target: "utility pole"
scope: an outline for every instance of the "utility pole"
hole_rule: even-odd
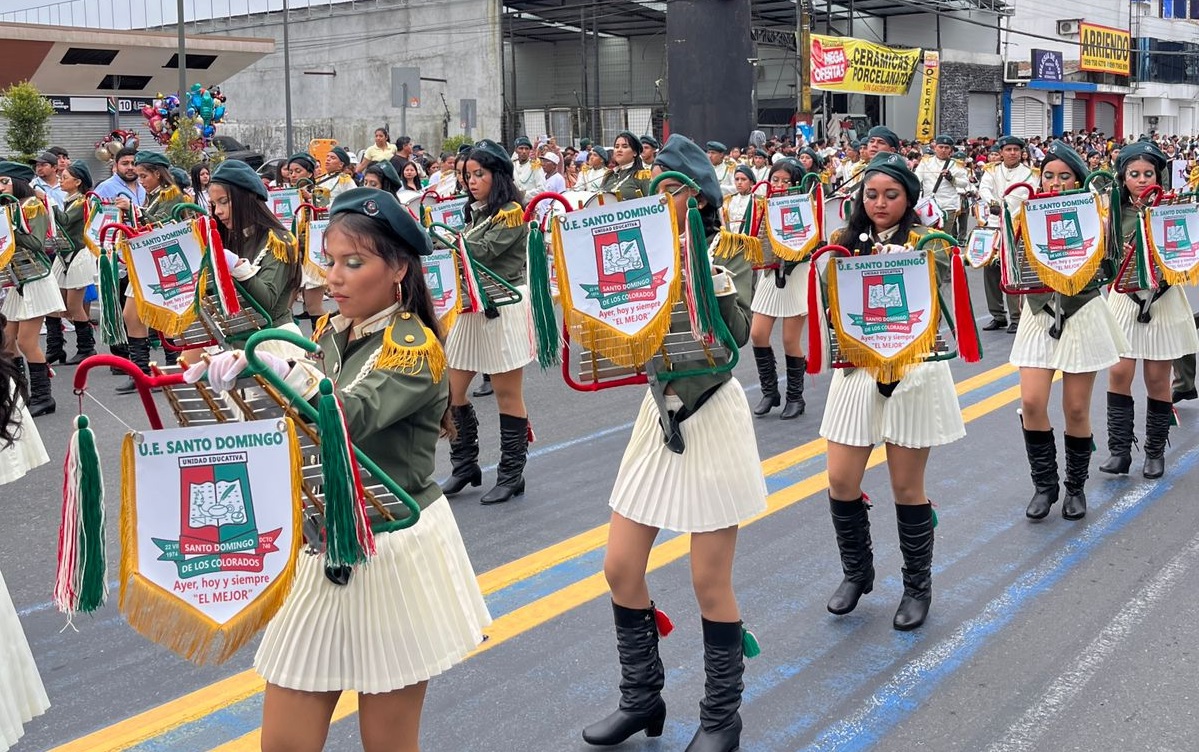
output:
[[[187,72],[185,30],[184,0],[177,0],[178,57],[178,82],[179,86],[178,97],[180,101],[180,109],[186,112]]]
[[[283,0],[283,44],[285,124],[285,153],[289,156],[295,153],[293,131],[293,118],[291,92],[291,72],[289,38],[289,0]]]
[[[811,21],[809,0],[799,0],[797,4],[797,58],[799,62],[799,122],[812,123],[813,113],[810,80],[810,33]]]

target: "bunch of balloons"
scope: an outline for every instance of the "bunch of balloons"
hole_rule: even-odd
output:
[[[195,126],[198,136],[192,147],[199,149],[206,147],[216,132],[216,126],[222,122],[226,113],[225,96],[218,87],[204,87],[196,82],[182,96],[158,93],[150,105],[143,106],[141,113],[146,119],[151,133],[157,142],[166,146],[181,123],[188,122]]]
[[[113,160],[115,156],[121,149],[126,147],[136,149],[140,146],[140,139],[134,131],[114,130],[102,140],[95,143],[95,158],[102,163],[107,163]]]

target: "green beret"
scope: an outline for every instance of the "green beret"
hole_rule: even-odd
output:
[[[900,149],[900,140],[897,134],[888,127],[879,125],[874,127],[869,130],[865,139],[868,143],[869,139],[878,138],[883,140],[894,149]]]
[[[527,147],[532,148],[532,142],[528,137],[524,136],[518,136],[514,141],[514,148],[523,146]]]
[[[211,182],[235,187],[250,193],[265,202],[269,196],[260,176],[246,163],[240,160],[232,159],[226,159],[218,165],[211,174]]]
[[[468,159],[475,161],[485,168],[493,172],[500,172],[512,176],[514,172],[514,167],[508,152],[496,142],[489,139],[483,139],[476,143],[469,154]]]
[[[1115,165],[1117,173],[1123,174],[1128,164],[1135,160],[1145,160],[1151,162],[1159,172],[1164,171],[1168,160],[1165,154],[1154,144],[1148,141],[1138,141],[1120,148]]]
[[[329,151],[340,160],[344,166],[349,166],[352,164],[348,153],[342,146],[335,146]]]
[[[580,146],[584,149],[586,149],[592,145],[592,139],[585,137],[580,140]]]
[[[161,153],[145,151],[138,151],[135,157],[135,165],[156,166],[170,168],[171,164],[167,157]]]
[[[22,180],[26,182],[30,182],[34,179],[35,175],[31,167],[25,164],[11,161],[0,161],[0,176],[5,177]]]
[[[464,143],[459,146],[457,151],[457,155],[464,155],[469,153],[473,147],[470,143]]]
[[[751,168],[745,165],[739,165],[735,170],[735,174],[743,174],[748,178],[751,184],[753,184],[757,182],[756,178]]]
[[[401,179],[395,168],[389,160],[373,162],[366,172],[378,172],[380,176],[389,181],[398,189],[402,183]]]
[[[610,161],[610,157],[607,151],[604,147],[596,145],[591,148],[592,153],[597,155],[606,163]]]
[[[881,153],[876,155],[866,167],[864,173],[864,180],[869,178],[870,174],[874,172],[881,173],[893,178],[903,185],[908,195],[909,204],[913,205],[919,200],[921,193],[920,180],[908,166],[905,158],[901,155],[894,153]]]
[[[1022,139],[1016,136],[1011,135],[1007,135],[996,141],[996,145],[1001,149],[1008,146],[1016,146],[1024,149],[1027,143]]]
[[[649,144],[654,150],[658,150],[662,147],[659,141],[651,135],[647,135],[640,136],[640,140],[643,145]]]
[[[172,166],[169,170],[172,180],[176,186],[182,189],[191,187],[191,181],[188,172],[179,167]]]
[[[317,167],[315,159],[309,154],[305,152],[301,152],[292,155],[287,162],[288,167],[297,162],[310,173],[315,173]]]
[[[1046,149],[1044,158],[1041,163],[1042,172],[1045,166],[1054,161],[1062,162],[1074,175],[1080,185],[1086,178],[1090,171],[1084,159],[1073,149],[1060,141],[1056,141]]]
[[[820,171],[823,167],[824,160],[816,151],[809,147],[805,147],[800,150],[799,154],[807,154],[812,159],[814,171]]]
[[[954,141],[952,137],[944,134],[936,136],[933,143],[937,145],[943,145],[954,146]]]
[[[91,190],[94,185],[93,177],[86,163],[80,160],[76,160],[71,162],[67,169],[70,171],[73,176],[81,182],[81,191],[85,193]]]
[[[428,235],[412,216],[399,202],[395,195],[378,189],[362,187],[351,189],[341,194],[334,200],[330,209],[330,217],[343,213],[352,213],[368,217],[383,226],[390,235],[418,255],[425,256],[432,254],[431,242]]]
[[[720,207],[723,201],[723,196],[712,165],[706,153],[697,144],[686,137],[676,133],[671,135],[656,157],[655,165],[665,171],[677,171],[689,177],[697,183],[709,206]],[[712,147],[712,141],[707,146]]]
[[[728,147],[720,141],[708,141],[705,146],[707,151],[715,151],[723,154],[728,152]]]
[[[967,155],[966,152],[959,149],[953,153],[952,157],[955,159],[966,159]]]

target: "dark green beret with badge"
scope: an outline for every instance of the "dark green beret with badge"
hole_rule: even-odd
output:
[[[715,151],[725,155],[728,151],[728,147],[720,141],[708,141],[705,146],[706,150],[710,152]]]
[[[514,167],[507,151],[493,140],[484,139],[475,143],[467,159],[477,162],[483,167],[493,172],[502,172],[511,177],[514,173]]]
[[[891,148],[896,149],[900,148],[900,140],[897,134],[888,127],[879,125],[872,128],[868,131],[866,139],[867,143],[871,139],[878,138],[886,142]]]
[[[378,189],[362,187],[351,189],[341,194],[334,200],[330,209],[330,218],[342,213],[358,214],[369,218],[383,226],[390,235],[418,255],[425,256],[432,254],[432,246],[428,235],[412,216],[399,202],[395,195]]]
[[[1016,146],[1023,149],[1026,145],[1026,142],[1022,139],[1016,136],[1010,135],[1006,135],[996,141],[996,145],[1001,149],[1008,146]]]
[[[1138,141],[1120,148],[1115,165],[1117,172],[1122,174],[1129,163],[1135,160],[1146,160],[1153,164],[1159,173],[1165,169],[1168,159],[1164,153],[1154,144],[1148,141]]]
[[[227,159],[218,165],[211,174],[211,182],[238,188],[252,194],[262,201],[266,201],[268,197],[268,192],[259,175],[246,163],[240,160],[232,159]]]
[[[954,146],[954,142],[953,138],[945,134],[941,134],[936,136],[934,140],[934,144],[940,145]]]
[[[722,205],[723,196],[712,165],[706,153],[695,142],[677,133],[671,135],[655,159],[655,166],[665,171],[677,171],[691,178],[700,188],[702,194],[709,205],[718,207]],[[713,141],[706,144],[711,151]]]
[[[35,176],[34,172],[30,166],[25,164],[11,161],[0,161],[0,176],[15,179],[19,179],[27,182],[31,182]]]
[[[156,152],[142,151],[138,151],[135,157],[135,165],[142,166],[154,166],[170,168],[171,164],[165,155]]]
[[[1077,182],[1081,185],[1089,173],[1089,169],[1084,159],[1072,148],[1060,141],[1056,141],[1046,149],[1044,158],[1041,164],[1041,169],[1044,173],[1046,165],[1054,161],[1062,162],[1074,175]]]
[[[348,152],[342,146],[335,146],[329,151],[342,162],[343,166],[349,166],[351,162]]]
[[[389,181],[398,188],[402,183],[400,177],[395,168],[390,161],[379,161],[371,164],[367,171],[368,173],[373,172],[377,172],[380,176]]]
[[[293,164],[298,164],[311,173],[315,173],[317,167],[315,159],[308,153],[302,152],[294,154],[289,158],[287,163],[289,166]]]
[[[86,163],[80,160],[74,160],[67,168],[70,173],[81,183],[80,188],[80,192],[85,193],[91,190],[94,185],[93,177]]]
[[[522,146],[532,148],[532,142],[528,137],[524,136],[520,136],[515,139],[514,144],[514,149]]]
[[[176,186],[182,189],[191,187],[191,181],[188,172],[179,167],[172,166],[169,170],[172,180]]]
[[[662,147],[659,141],[651,135],[644,135],[640,137],[640,142],[644,145],[648,144],[652,148],[657,151]]]
[[[919,178],[915,174],[908,166],[906,159],[901,155],[894,153],[882,153],[875,156],[864,170],[864,180],[868,179],[871,173],[881,173],[893,178],[903,186],[908,196],[909,205],[913,205],[919,200],[921,193]]]

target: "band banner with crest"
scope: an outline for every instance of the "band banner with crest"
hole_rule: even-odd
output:
[[[1188,203],[1184,204],[1165,204],[1148,207],[1145,212],[1146,241],[1161,277],[1168,284],[1174,285],[1199,283],[1199,204]]]
[[[329,219],[308,219],[302,235],[305,241],[304,254],[304,265],[306,270],[313,279],[324,279],[328,264],[328,260],[324,252],[324,234],[329,223]]]
[[[452,327],[462,306],[462,297],[460,288],[461,278],[458,268],[456,249],[447,247],[443,244],[434,244],[433,251],[430,255],[422,257],[423,272],[433,301],[434,312],[442,326],[442,330],[448,332]]]
[[[129,273],[129,279],[140,320],[148,326],[172,337],[180,335],[195,320],[198,291],[204,288],[208,276],[202,261],[207,250],[199,222],[193,221],[170,223],[146,232],[119,240],[118,246]]]
[[[86,214],[84,226],[84,242],[88,249],[98,258],[102,251],[100,239],[100,232],[104,225],[121,223],[121,213],[119,208],[112,204],[104,204],[96,200],[89,200],[86,205]]]
[[[680,244],[675,225],[674,208],[670,196],[658,195],[575,211],[555,218],[551,237],[564,319],[572,339],[618,364],[638,369],[658,351],[670,327],[671,309],[680,294]]]
[[[772,250],[775,256],[786,261],[803,261],[820,245],[822,238],[821,220],[823,211],[822,192],[818,184],[811,193],[791,193],[768,197],[767,202],[767,226]]]
[[[196,663],[226,660],[258,632],[281,607],[293,581],[301,539],[301,457],[293,423],[286,418],[151,431],[126,436],[122,449],[122,479],[120,609],[136,632]]]
[[[935,260],[931,250],[835,258],[828,268],[829,312],[843,359],[873,372],[875,378],[882,382],[898,381],[910,366],[920,362],[934,349],[939,322]]]
[[[1027,258],[1038,277],[1047,287],[1066,295],[1076,295],[1090,284],[1099,270],[1106,251],[1105,234],[1107,212],[1097,192],[1086,190],[1052,196],[1027,199],[1021,208],[1019,223]]]
[[[469,199],[465,197],[435,202],[434,204],[425,207],[425,226],[436,223],[443,224],[457,231],[461,231],[466,227],[465,210]]]
[[[977,227],[970,234],[964,252],[965,260],[974,268],[982,268],[992,261],[1000,245],[1000,233],[998,228]]]
[[[269,209],[285,226],[290,227],[303,201],[299,189],[277,189],[269,191],[267,204]]]
[[[11,205],[0,207],[0,269],[5,267],[12,261],[16,247],[16,236],[10,207]]]

